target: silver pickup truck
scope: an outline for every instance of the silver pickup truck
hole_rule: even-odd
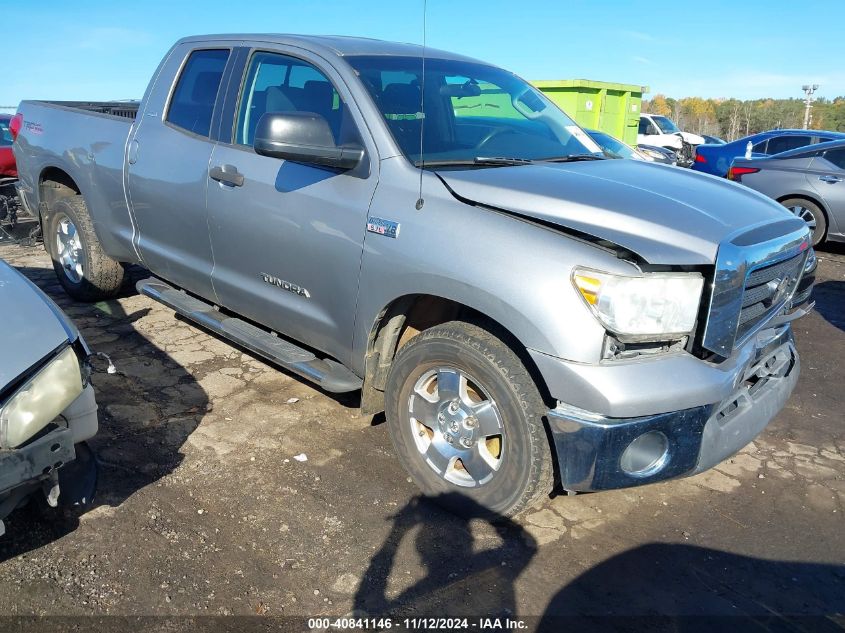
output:
[[[800,370],[789,321],[807,312],[815,263],[806,225],[771,200],[729,182],[665,166],[607,158],[574,122],[525,81],[502,69],[455,54],[368,39],[237,34],[182,39],[165,55],[139,104],[22,101],[15,125],[20,199],[42,223],[45,245],[66,292],[79,300],[100,300],[119,291],[125,263],[140,263],[154,275],[136,288],[204,327],[332,392],[360,391],[363,412],[385,411],[391,437],[403,466],[428,495],[459,490],[493,512],[514,515],[559,486],[570,493],[633,486],[701,472],[741,449],[785,406]]]

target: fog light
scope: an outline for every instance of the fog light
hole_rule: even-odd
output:
[[[650,431],[638,437],[630,443],[621,456],[620,465],[623,471],[630,475],[637,476],[644,476],[649,475],[661,469],[667,460],[668,452],[668,441],[665,435],[659,431]]]

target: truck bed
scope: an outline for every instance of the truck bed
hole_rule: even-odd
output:
[[[44,179],[70,180],[78,186],[84,198],[100,242],[107,251],[123,261],[135,261],[136,255],[131,243],[133,230],[124,188],[124,161],[127,141],[139,107],[139,102],[47,101],[21,101],[18,112],[24,117],[22,130],[15,142],[14,150],[19,170],[18,191],[26,207],[32,211],[37,210],[36,195]]]
[[[134,120],[139,109],[140,101],[132,100],[125,101],[38,101],[38,103],[49,104],[101,114],[105,114]]]

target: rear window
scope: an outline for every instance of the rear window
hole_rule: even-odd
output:
[[[789,150],[805,146],[811,144],[812,138],[808,135],[795,135],[793,136],[779,136],[768,139],[767,154],[777,154]]]
[[[13,139],[9,129],[7,120],[0,120],[0,147],[8,147],[13,145]]]
[[[767,153],[766,149],[769,139],[766,139],[757,143],[752,146],[752,152],[759,153]]]
[[[840,148],[836,149],[828,150],[824,153],[824,158],[837,167],[841,169],[845,170],[845,148]]]
[[[182,71],[172,97],[166,120],[173,125],[201,136],[209,136],[212,116],[221,79],[229,54],[229,49],[215,49],[213,50],[199,50],[191,53]]]

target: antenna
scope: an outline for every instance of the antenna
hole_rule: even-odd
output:
[[[420,164],[419,187],[419,195],[415,206],[417,210],[421,210],[424,205],[424,201],[422,193],[423,181],[423,175],[425,166],[424,151],[424,137],[425,115],[424,99],[425,89],[425,71],[426,49],[426,37],[427,27],[426,23],[427,13],[427,0],[423,0],[423,32],[422,55],[422,69],[420,93],[421,100],[419,117],[421,121],[420,128]]]

